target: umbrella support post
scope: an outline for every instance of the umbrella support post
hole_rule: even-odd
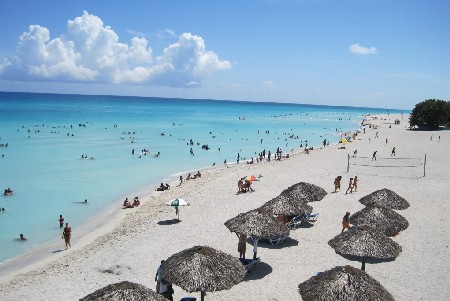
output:
[[[201,301],[204,301],[205,292],[203,291],[201,291]]]
[[[362,265],[361,270],[364,271],[365,271],[365,265],[366,257],[362,257]]]

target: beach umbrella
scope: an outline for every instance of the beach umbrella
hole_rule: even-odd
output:
[[[248,176],[247,176],[243,179],[246,181],[258,181],[258,180],[254,175],[250,175]]]
[[[190,292],[201,291],[201,300],[203,301],[205,292],[211,292],[229,289],[242,281],[246,273],[246,271],[239,259],[228,254],[207,246],[196,246],[184,250],[171,256],[162,264],[163,274],[163,279],[184,289]]]
[[[176,198],[167,202],[166,205],[170,206],[174,206],[176,211],[177,216],[179,221],[179,206],[187,206],[190,204],[187,201],[181,198]]]
[[[344,144],[347,144],[348,143],[347,139],[343,138],[343,140],[342,138],[340,142]]]
[[[322,187],[309,183],[304,182],[300,182],[293,185],[282,191],[280,195],[296,198],[308,202],[320,201],[328,194]]]
[[[327,243],[338,253],[344,255],[349,255],[359,257],[362,259],[362,270],[365,270],[365,262],[366,258],[388,259],[397,257],[402,250],[401,246],[390,238],[385,236],[383,233],[367,225],[361,226],[352,226],[349,230],[338,235],[332,239]]]
[[[267,202],[260,207],[260,209],[274,215],[297,216],[312,213],[313,208],[307,204],[304,200],[286,195],[280,195]]]
[[[385,188],[373,192],[363,197],[358,201],[365,206],[381,206],[392,209],[397,210],[402,210],[406,209],[410,206],[408,202],[402,197],[393,191]]]
[[[282,222],[277,219],[272,215],[260,209],[255,209],[245,213],[241,213],[235,217],[228,220],[223,224],[231,231],[238,234],[244,234],[248,236],[253,240],[254,246],[254,254],[253,258],[257,259],[257,248],[258,240],[262,238],[268,238],[278,236],[289,236],[290,229]]]
[[[122,282],[111,284],[96,291],[80,299],[80,301],[120,301],[124,300],[149,301],[168,301],[162,295],[158,294],[152,290],[140,284],[135,283],[126,281],[122,281]]]
[[[405,230],[409,225],[408,221],[404,217],[393,210],[387,208],[381,207],[366,207],[361,210],[357,212],[350,216],[349,220],[351,224],[358,225],[368,225],[382,232],[388,236],[395,236],[401,231]]]
[[[321,272],[300,284],[298,287],[302,300],[307,301],[313,301],[317,300],[326,301],[390,301],[395,299],[392,296],[380,283],[365,272],[353,267],[348,266],[338,266],[325,272]]]

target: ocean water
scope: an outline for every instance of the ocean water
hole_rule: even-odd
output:
[[[358,129],[363,116],[368,113],[387,113],[385,109],[322,106],[274,103],[267,103],[107,96],[91,96],[0,92],[0,184],[0,189],[11,188],[15,194],[11,196],[0,196],[0,208],[5,208],[6,212],[0,212],[0,263],[33,250],[60,237],[61,233],[58,218],[61,213],[74,229],[112,204],[121,207],[124,197],[133,198],[136,192],[149,185],[155,188],[162,182],[166,182],[213,165],[222,165],[225,159],[230,163],[236,161],[239,153],[241,160],[249,159],[263,150],[274,152],[279,146],[285,153],[306,146],[320,147],[324,139],[331,143],[338,143],[341,132]],[[29,240],[22,243],[15,238],[22,232]],[[202,150],[201,145],[208,145],[210,150]],[[150,151],[145,156],[141,153],[143,149]],[[408,111],[388,110],[393,113]],[[87,198],[88,205],[81,203]],[[194,145],[188,145],[191,138]],[[159,151],[160,157],[154,157]]]

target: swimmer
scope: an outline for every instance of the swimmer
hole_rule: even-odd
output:
[[[21,240],[24,241],[28,239],[23,235],[25,234],[20,234],[18,240]]]

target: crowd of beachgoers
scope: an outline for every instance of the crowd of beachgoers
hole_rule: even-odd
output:
[[[226,290],[207,293],[207,300],[302,300],[297,286],[320,272],[328,271],[336,266],[350,265],[359,269],[361,263],[339,255],[328,245],[328,241],[352,225],[344,223],[346,212],[352,214],[365,207],[357,200],[379,189],[388,188],[405,198],[412,205],[401,213],[411,225],[392,239],[402,246],[402,253],[393,261],[367,263],[366,272],[381,283],[396,300],[446,300],[450,292],[446,283],[449,264],[441,260],[448,252],[449,239],[448,200],[450,193],[445,180],[450,177],[448,167],[450,160],[446,151],[450,146],[450,137],[447,131],[433,132],[410,131],[399,115],[378,115],[369,117],[364,122],[365,130],[342,134],[337,142],[330,141],[319,147],[283,152],[279,160],[275,149],[272,155],[257,153],[252,163],[251,157],[234,162],[199,171],[199,176],[184,175],[179,179],[150,189],[148,194],[139,195],[139,206],[132,210],[124,210],[84,237],[72,237],[72,247],[66,252],[51,254],[38,262],[15,262],[14,268],[1,267],[9,273],[3,274],[0,292],[5,300],[34,300],[79,299],[109,284],[128,280],[156,290],[155,272],[161,261],[176,253],[194,246],[208,246],[236,256],[242,256],[236,248],[241,241],[224,226],[224,222],[242,213],[258,208],[281,193],[285,189],[298,182],[307,182],[324,188],[328,193],[321,201],[312,203],[313,212],[321,216],[310,226],[290,231],[289,237],[280,245],[261,244],[258,249],[259,263],[247,274],[242,282]],[[190,206],[182,208],[182,217],[178,223],[171,223],[174,214],[167,201],[176,198],[188,199]],[[184,295],[199,296],[194,292],[188,293],[174,284],[173,300],[180,300]],[[256,175],[257,181],[250,181],[250,188],[245,188],[246,176]],[[427,155],[426,176],[423,155]],[[424,222],[424,213],[432,218]],[[246,244],[252,244],[248,238]]]

